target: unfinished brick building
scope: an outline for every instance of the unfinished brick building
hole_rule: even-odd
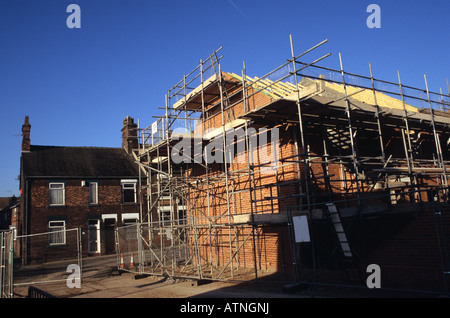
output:
[[[448,254],[445,228],[448,224],[448,142],[450,135],[449,97],[429,91],[425,77],[426,90],[403,85],[398,74],[398,84],[374,78],[370,67],[370,77],[344,72],[341,58],[339,70],[318,66],[330,53],[315,59],[310,56],[323,48],[324,41],[299,55],[292,54],[287,62],[261,78],[247,76],[245,68],[240,75],[222,72],[217,50],[171,88],[166,96],[165,114],[146,128],[139,127],[139,143],[134,155],[149,185],[141,188],[150,212],[141,221],[148,231],[142,231],[145,247],[152,252],[142,256],[140,271],[206,279],[233,279],[270,274],[299,282],[352,282],[355,277],[365,285],[367,264],[378,264],[383,272],[383,287],[447,290]]]

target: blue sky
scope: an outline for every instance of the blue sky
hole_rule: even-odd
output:
[[[293,36],[295,51],[299,53],[328,38],[324,51],[333,53],[324,64],[339,69],[338,52],[342,53],[345,70],[369,76],[368,62],[372,63],[375,77],[396,82],[399,69],[404,84],[425,88],[423,74],[427,75],[430,90],[437,91],[441,88],[448,95],[446,79],[450,77],[449,45],[450,25],[450,4],[449,0],[413,1],[349,0],[345,1],[261,0],[200,0],[184,1],[113,0],[0,0],[0,147],[1,151],[0,180],[0,196],[19,195],[19,185],[16,179],[19,174],[21,126],[26,115],[30,116],[32,144],[39,145],[120,147],[122,120],[128,115],[140,120],[142,125],[149,125],[155,120],[151,116],[163,114],[156,107],[164,107],[164,96],[169,88],[195,67],[214,50],[222,46],[222,70],[240,74],[244,60],[249,76],[260,76],[283,64],[290,56],[289,34]],[[367,6],[373,2],[381,7],[381,29],[370,29],[366,26]],[[73,2],[81,7],[81,29],[68,29],[66,7]]]

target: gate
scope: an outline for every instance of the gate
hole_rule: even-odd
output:
[[[21,251],[22,265],[16,269],[14,274],[15,278],[14,286],[28,285],[38,283],[66,281],[67,277],[67,266],[71,264],[75,264],[79,266],[81,274],[82,272],[82,255],[81,232],[80,228],[68,229],[53,228],[50,232],[18,236],[15,238],[20,242],[22,247]]]
[[[13,240],[13,231],[5,231],[0,233],[0,298],[12,298],[13,296]]]
[[[116,246],[118,267],[123,270],[144,274],[196,278],[200,278],[193,258],[196,254],[191,250],[194,246],[188,244],[187,227],[182,226],[176,227],[166,227],[152,226],[153,224],[144,224],[139,223],[135,224],[116,228]]]
[[[252,250],[251,239],[251,227],[210,226],[211,224],[198,224],[181,219],[168,225],[161,222],[151,222],[143,224],[139,223],[116,228],[116,247],[118,268],[123,270],[137,273],[180,278],[220,280],[237,279],[253,274],[254,269],[239,263],[241,253],[247,253]],[[233,249],[228,248],[231,244]]]

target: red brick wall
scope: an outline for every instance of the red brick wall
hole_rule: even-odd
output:
[[[367,256],[361,264],[361,268],[364,272],[368,264],[379,264],[381,271],[381,287],[404,288],[420,290],[444,290],[444,278],[441,263],[441,256],[439,248],[438,233],[436,226],[436,219],[440,225],[439,216],[435,217],[433,207],[425,207],[423,211],[414,216],[408,215],[401,217],[393,217],[367,223],[367,229],[370,234],[366,235],[368,247],[372,246]],[[450,238],[447,225],[450,224],[450,208],[445,203],[440,210],[445,224],[447,237],[441,229],[441,245],[445,261],[445,246]],[[387,228],[391,228],[388,232]]]
[[[139,200],[135,203],[122,203],[122,190],[120,179],[105,179],[95,180],[98,184],[98,205],[89,206],[89,186],[81,186],[82,179],[69,179],[63,180],[65,183],[65,206],[49,206],[49,180],[37,179],[30,179],[28,186],[29,197],[27,221],[28,225],[28,234],[44,233],[49,231],[48,224],[49,220],[65,220],[66,229],[81,228],[83,251],[88,252],[88,219],[95,219],[102,220],[102,214],[117,214],[117,221],[116,225],[121,226],[121,216],[125,213],[139,213]],[[69,253],[68,257],[72,257],[74,252],[76,252],[76,232],[68,232],[66,243],[71,247],[49,247],[48,242],[48,236],[45,235],[31,238],[28,249],[28,257],[29,261],[40,260],[56,252],[63,256],[65,250]],[[101,248],[101,252],[105,253],[104,226],[104,222],[100,221]]]
[[[229,178],[228,184],[229,202],[227,207],[227,188],[223,174],[220,182],[213,178],[224,173],[222,164],[217,164],[210,165],[209,178],[209,188],[204,181],[196,185],[197,189],[190,192],[190,201],[194,204],[191,208],[196,218],[196,223],[199,228],[199,240],[202,257],[219,266],[225,265],[230,259],[230,238],[233,253],[240,247],[239,252],[233,260],[234,266],[253,267],[256,253],[254,250],[252,230],[250,226],[231,227],[224,225],[233,220],[233,215],[252,213],[250,186],[256,190],[251,193],[256,201],[253,206],[253,213],[278,213],[285,210],[286,206],[298,205],[298,197],[275,198],[279,196],[288,196],[298,193],[298,184],[282,185],[298,178],[297,163],[284,162],[283,159],[296,161],[292,156],[296,154],[292,129],[299,129],[294,126],[278,125],[280,141],[278,152],[278,169],[266,170],[260,164],[271,161],[272,149],[272,144],[258,146],[253,152],[253,157],[258,160],[253,163],[254,178],[249,181],[247,153],[235,154],[234,162],[228,164]],[[257,256],[262,269],[280,270],[289,267],[291,262],[289,253],[288,234],[285,227],[270,227],[258,228],[255,235]],[[211,129],[218,128],[242,115],[244,111],[244,104],[240,101],[231,110],[226,110],[222,119],[220,104],[207,112],[205,127]],[[259,91],[248,99],[247,109],[251,110],[271,102],[271,97]],[[205,169],[197,164],[188,171],[188,175],[205,177]],[[209,230],[208,223],[208,217],[213,217],[214,223],[221,225]],[[254,93],[254,89],[249,89],[248,95]],[[227,91],[230,96],[236,91]],[[241,173],[232,173],[241,170]]]

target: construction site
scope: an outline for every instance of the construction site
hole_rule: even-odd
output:
[[[448,294],[449,256],[447,227],[450,221],[448,177],[450,129],[450,95],[429,90],[426,75],[422,89],[404,85],[398,71],[398,83],[375,78],[369,63],[366,76],[344,71],[344,58],[326,52],[327,39],[303,52],[295,52],[291,37],[291,53],[279,59],[286,62],[264,76],[255,77],[248,74],[244,63],[240,74],[226,72],[221,66],[221,48],[214,51],[169,89],[165,97],[165,105],[158,108],[161,115],[153,119],[139,119],[132,137],[138,137],[132,153],[140,168],[139,195],[141,206],[140,223],[116,229],[117,262],[122,269],[144,274],[217,281],[229,281],[271,279],[309,288],[329,284],[367,288],[368,266],[375,263],[381,269],[381,288],[439,292]],[[320,66],[331,58],[336,60],[337,68]]]

